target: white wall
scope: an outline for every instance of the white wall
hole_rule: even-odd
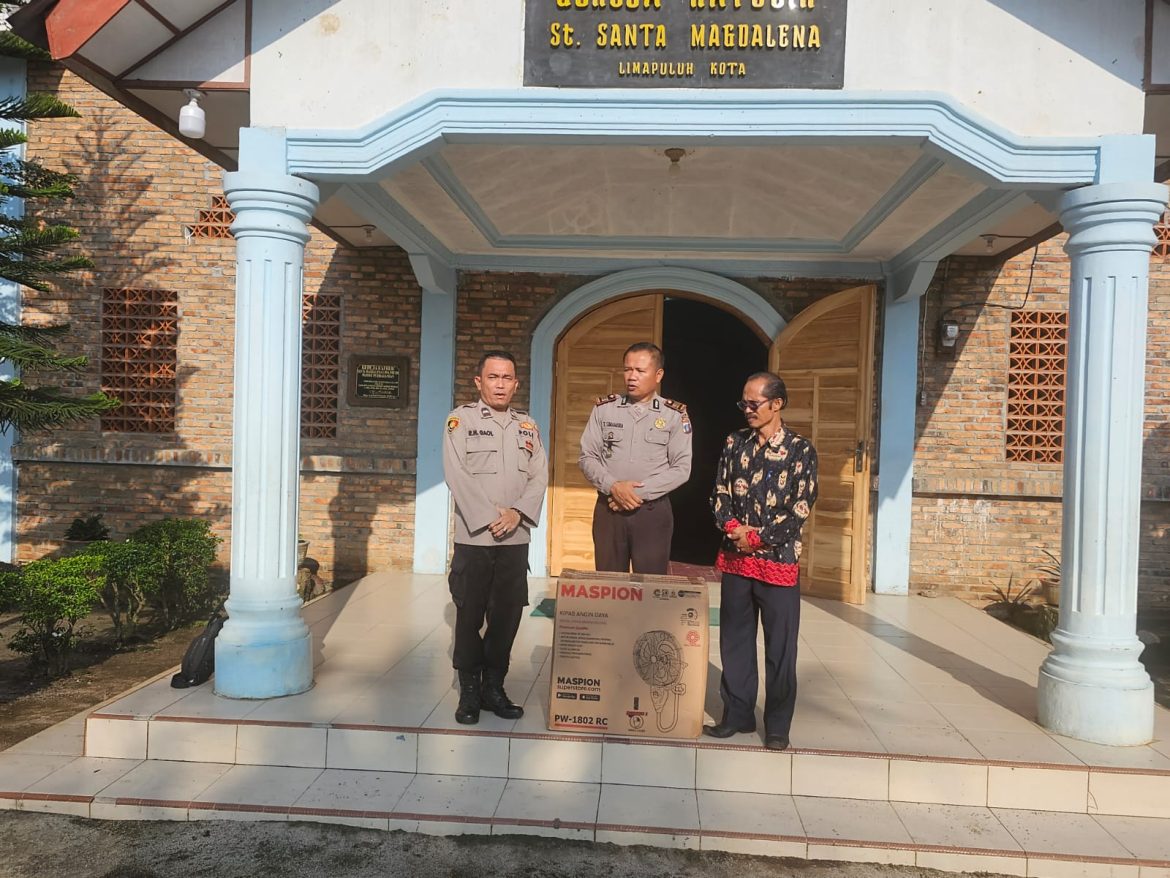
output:
[[[1143,112],[1141,85],[1145,13],[1143,0],[853,0],[849,3],[845,82],[848,91],[943,91],[991,121],[1021,135],[1073,136],[1141,132]],[[433,89],[519,88],[522,82],[524,0],[255,0],[253,21],[252,125],[345,128],[360,126]]]

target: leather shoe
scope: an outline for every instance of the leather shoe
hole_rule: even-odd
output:
[[[778,734],[771,734],[766,736],[765,741],[765,747],[770,750],[779,751],[783,751],[788,749],[790,745],[789,738]]]
[[[755,731],[756,727],[754,723],[744,726],[736,726],[722,721],[713,725],[705,725],[702,730],[703,734],[712,737],[720,739],[724,739],[740,733],[751,733]]]

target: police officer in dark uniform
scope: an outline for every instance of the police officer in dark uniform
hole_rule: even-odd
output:
[[[482,707],[507,720],[522,717],[523,709],[509,700],[502,685],[509,667],[511,649],[528,596],[527,579],[530,527],[537,525],[547,486],[547,458],[537,427],[528,415],[509,407],[518,386],[514,357],[505,351],[489,351],[480,359],[475,380],[480,400],[453,410],[447,418],[443,457],[445,478],[455,501],[455,536],[449,583],[456,610],[453,664],[458,673],[461,694],[455,717],[460,724],[477,724]]]
[[[691,463],[691,424],[684,405],[657,395],[664,372],[662,350],[650,342],[632,344],[623,355],[626,394],[599,398],[581,438],[580,469],[599,492],[592,519],[596,570],[633,572],[665,575],[668,571],[674,517],[667,494],[689,478]]]

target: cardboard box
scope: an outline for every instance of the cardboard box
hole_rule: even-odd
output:
[[[702,729],[709,658],[708,587],[704,580],[681,577],[564,571],[557,582],[555,622],[548,722],[548,729],[638,737],[697,738]]]

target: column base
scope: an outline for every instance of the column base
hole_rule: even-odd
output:
[[[312,635],[306,630],[303,636],[281,642],[253,644],[228,642],[220,638],[216,638],[214,686],[215,693],[225,697],[241,699],[264,699],[299,694],[311,688],[313,682]]]
[[[1140,746],[1152,741],[1154,728],[1154,692],[1152,682],[1147,678],[1145,686],[1138,688],[1121,688],[1068,681],[1052,675],[1045,665],[1039,671],[1038,688],[1038,721],[1044,728],[1057,734],[1093,743],[1116,746]]]

